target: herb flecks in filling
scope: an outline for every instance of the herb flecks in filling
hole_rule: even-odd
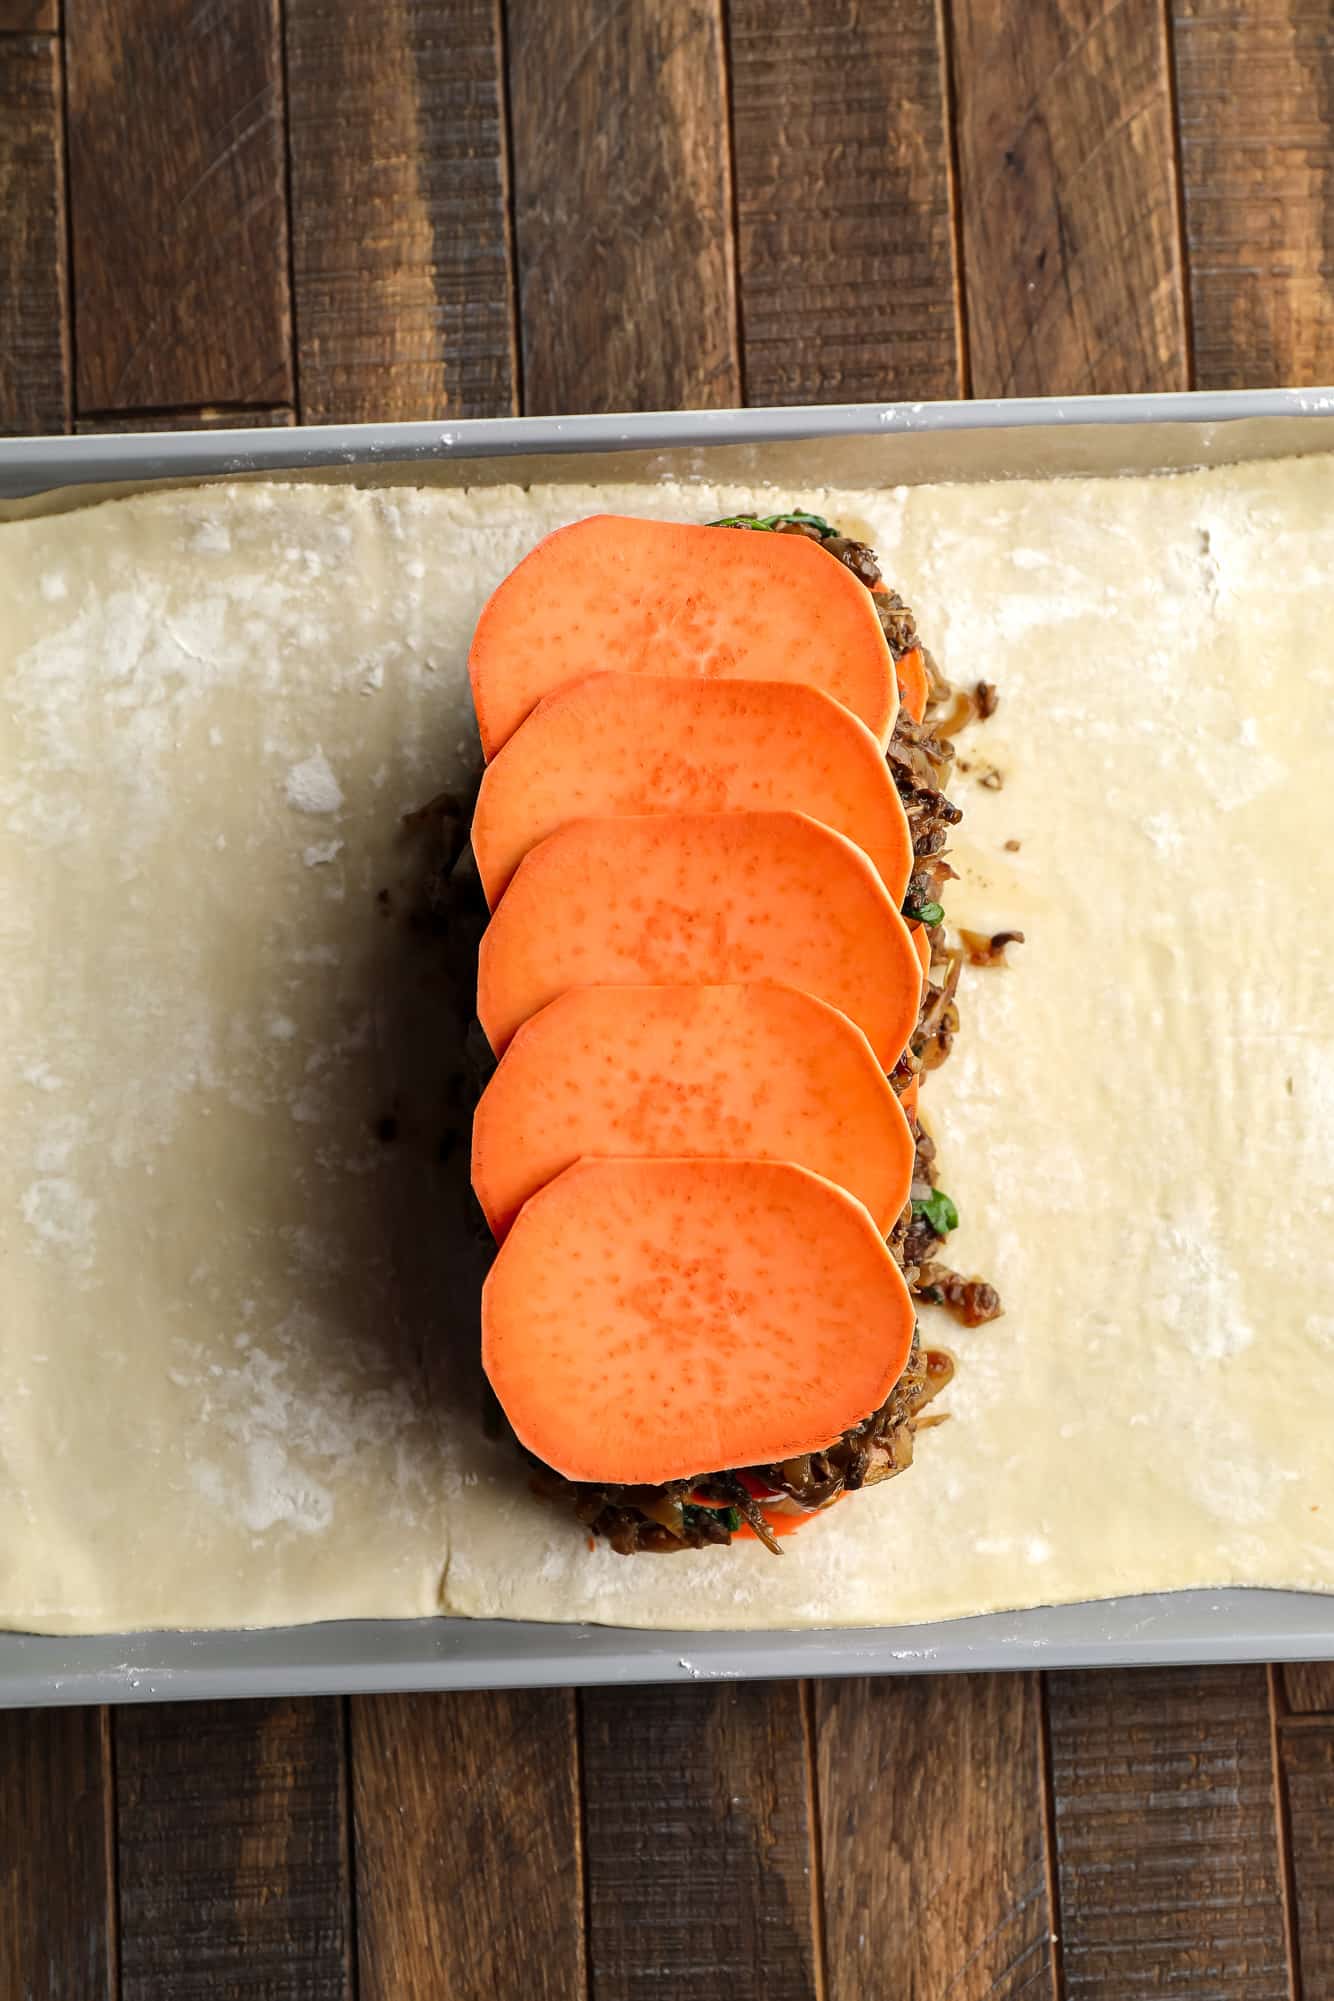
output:
[[[759,531],[808,533],[813,539],[822,541],[836,537],[837,531],[821,516],[800,510],[767,516],[737,515],[710,522],[709,526],[740,528]]]

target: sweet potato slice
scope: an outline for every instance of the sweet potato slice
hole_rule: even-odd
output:
[[[864,1035],[840,1011],[794,988],[771,985],[595,987],[570,990],[521,1026],[481,1097],[473,1124],[472,1183],[495,1236],[502,1241],[524,1201],[580,1157],[737,1157],[793,1161],[822,1175],[861,1199],[883,1233],[908,1199],[915,1153],[907,1120]]]
[[[920,1005],[921,971],[908,928],[866,855],[847,839],[799,812],[742,812],[592,818],[571,822],[534,848],[522,862],[483,937],[478,968],[478,1017],[494,1051],[500,1056],[521,1024],[564,991],[594,985],[712,985],[771,980],[793,985],[839,1008],[863,1030],[883,1068],[892,1068],[913,1030]]]
[[[920,644],[915,644],[904,652],[895,663],[895,673],[899,702],[916,723],[923,721],[929,696],[929,685],[924,656]],[[872,586],[873,595],[890,596],[890,586],[883,579]]]
[[[901,656],[896,664],[896,675],[901,704],[916,723],[924,720],[929,694],[929,684],[922,650],[919,644],[911,648]]]
[[[897,711],[898,695],[891,655],[867,589],[832,555],[804,537],[601,515],[580,520],[545,537],[499,586],[483,609],[470,650],[469,669],[483,751],[493,757],[543,696],[601,669],[712,679],[784,680],[819,687],[857,714],[884,748]]]
[[[542,700],[496,756],[483,777],[472,829],[474,853],[488,901],[494,909],[525,852],[570,819],[595,815],[789,808],[801,811],[847,835],[872,858],[894,902],[901,901],[913,863],[912,839],[905,813],[880,746],[856,716],[818,689],[785,682],[703,681],[620,673],[595,674]]]
[[[515,1221],[487,1277],[482,1298],[482,1352],[485,1371],[521,1443],[570,1480],[650,1484],[780,1460],[825,1447],[884,1403],[908,1360],[914,1325],[913,1305],[903,1276],[862,1204],[821,1177],[787,1162],[656,1160],[579,1161],[532,1197]]]

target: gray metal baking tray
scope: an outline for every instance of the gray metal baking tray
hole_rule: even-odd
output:
[[[289,476],[460,484],[637,476],[788,477],[807,485],[896,480],[991,478],[1163,469],[1334,449],[1334,388],[1107,398],[839,407],[18,440],[0,443],[0,517],[87,501],[102,492],[221,476]],[[678,1633],[453,1619],[333,1623],[271,1630],[58,1637],[0,1634],[0,1706],[428,1689],[787,1676],[1334,1658],[1334,1596],[1260,1590],[1222,1590],[1145,1596],[904,1627],[789,1633]]]

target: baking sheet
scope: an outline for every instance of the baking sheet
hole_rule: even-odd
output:
[[[593,455],[550,457],[582,449],[579,423],[458,427],[451,435],[426,427],[367,433],[231,437],[54,441],[10,448],[0,465],[5,493],[31,493],[38,481],[93,482],[61,500],[100,498],[105,483],[139,485],[146,478],[305,465],[319,478],[371,463],[382,477],[478,484],[486,469],[461,451],[509,451],[529,440],[541,451],[494,468],[504,480],[685,477],[698,474],[793,482],[894,482],[1059,471],[1142,470],[1328,448],[1330,397],[1145,399],[1154,421],[1125,427],[1129,408],[1083,404],[1067,429],[1064,406],[1041,406],[1016,429],[1016,406],[997,406],[987,427],[984,405],[934,410],[746,413],[721,430],[717,418],[590,419],[581,439]],[[89,1700],[87,1674],[112,1674],[98,1694],[242,1692],[236,1649],[257,1675],[289,1675],[252,1688],[459,1685],[472,1681],[599,1679],[697,1672],[747,1673],[864,1671],[870,1666],[991,1666],[1027,1647],[1033,1659],[1206,1658],[1318,1654],[1334,1645],[1334,1618],[1329,1600],[1293,1601],[1284,1593],[1214,1594],[1195,1608],[1182,1599],[1077,1608],[905,1632],[682,1640],[580,1629],[458,1627],[433,1621],[424,1628],[321,1627],[294,1634],[200,1635],[173,1662],[171,1635],[113,1647],[111,1661],[89,1653],[107,1642],[0,1641],[0,1688],[10,1700],[29,1700],[77,1682]],[[828,424],[829,438],[802,438],[802,426]],[[440,456],[425,466],[411,457],[433,443]],[[214,1672],[232,1679],[203,1687],[198,1675]],[[356,1635],[377,1634],[370,1656]],[[730,442],[705,451],[705,442],[721,434]]]
[[[346,1622],[248,1632],[160,1633],[72,1639],[0,1634],[0,1707],[486,1688],[602,1685],[822,1676],[1261,1662],[1330,1658],[1334,1653],[1334,1607],[1329,1599],[1277,1591],[1163,1594],[913,1626],[800,1633],[681,1633],[444,1618],[419,1621]]]

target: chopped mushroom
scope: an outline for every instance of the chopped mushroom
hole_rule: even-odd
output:
[[[927,1260],[918,1269],[916,1295],[931,1303],[942,1305],[967,1327],[975,1327],[999,1317],[1003,1310],[997,1289],[978,1277],[966,1278],[940,1263]]]
[[[845,565],[868,589],[872,589],[881,579],[879,564],[873,551],[864,543],[849,537],[836,535],[822,538],[822,547]]]
[[[968,964],[980,967],[1002,966],[1007,964],[1004,951],[1008,945],[1025,942],[1025,934],[1019,930],[1002,930],[990,935],[966,929],[961,927],[959,935],[966,952]]]
[[[914,616],[897,592],[891,591],[876,594],[875,608],[893,656],[896,661],[917,643],[917,631]],[[924,653],[924,662],[930,659]]]

